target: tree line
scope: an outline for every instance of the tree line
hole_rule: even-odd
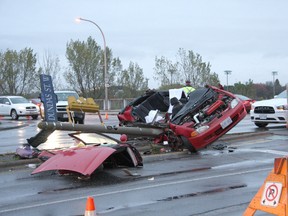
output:
[[[255,83],[251,80],[245,83],[241,83],[241,82],[236,83],[232,86],[228,86],[229,92],[230,91],[235,94],[241,94],[256,100],[259,100],[270,99],[274,97],[274,92],[275,90],[275,95],[277,95],[286,89],[285,83],[282,87],[279,80],[277,79],[276,79],[274,84],[274,86],[272,81],[268,81],[264,84],[265,83]],[[227,86],[224,86],[224,88],[227,88]]]
[[[111,48],[106,47],[106,52],[100,47],[92,37],[88,37],[87,41],[71,40],[66,45],[66,56],[68,63],[67,68],[61,68],[59,58],[46,52],[42,60],[38,58],[36,53],[30,48],[25,48],[19,51],[8,49],[4,51],[0,51],[0,95],[22,95],[28,97],[34,97],[38,95],[40,91],[40,74],[44,74],[51,75],[55,90],[72,89],[76,91],[83,97],[91,97],[95,99],[103,99],[105,86],[104,77],[106,78],[106,82],[109,86],[108,91],[109,98],[134,98],[144,93],[148,88],[148,83],[149,79],[145,77],[143,69],[135,62],[130,62],[127,68],[123,68],[122,62],[119,57],[114,57]],[[211,63],[203,61],[201,55],[192,51],[180,48],[176,54],[176,60],[173,61],[163,56],[159,57],[155,56],[155,62],[153,78],[159,82],[159,89],[181,88],[186,80],[190,80],[193,87],[197,88],[207,84],[217,86],[219,83],[219,75],[211,70]],[[268,82],[265,84],[255,84],[250,79],[246,84],[236,83],[232,86],[229,86],[229,91],[236,93],[245,95],[252,98],[271,98],[273,95],[273,82]],[[280,86],[279,80],[275,81],[275,92],[278,92],[285,87]],[[105,71],[105,53],[106,53],[106,74]]]

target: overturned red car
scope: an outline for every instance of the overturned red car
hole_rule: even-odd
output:
[[[68,135],[76,140],[75,145],[69,148],[54,150],[43,150],[37,157],[44,162],[31,173],[33,174],[40,173],[40,172],[56,170],[61,174],[72,173],[77,173],[86,176],[90,176],[100,167],[106,168],[123,167],[143,167],[143,161],[139,151],[129,144],[125,143],[121,143],[115,139],[103,135],[92,133],[72,133]]]
[[[142,96],[136,99],[129,104],[117,115],[121,126],[132,127],[143,125],[147,127],[154,127],[163,128],[163,133],[153,141],[159,143],[166,141],[173,148],[179,148],[184,147],[188,149],[192,152],[203,148],[215,141],[231,129],[245,117],[247,113],[243,104],[240,99],[231,93],[212,86],[206,86],[193,91],[190,95],[186,96],[182,89],[177,89],[166,91],[148,91]]]

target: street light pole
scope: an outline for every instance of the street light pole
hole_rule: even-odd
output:
[[[104,43],[104,86],[105,92],[104,109],[107,110],[108,110],[108,91],[107,68],[107,63],[106,46],[106,42],[104,34],[102,30],[99,25],[98,25],[94,22],[90,20],[82,18],[77,18],[76,20],[80,21],[84,21],[89,22],[95,25],[100,31],[102,35]]]
[[[272,71],[273,81],[273,99],[275,95],[275,76],[279,74],[278,73],[277,71]]]
[[[225,70],[224,72],[227,76],[227,92],[228,90],[228,75],[229,75],[233,72],[230,70]]]

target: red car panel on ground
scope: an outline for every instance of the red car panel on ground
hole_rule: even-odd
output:
[[[72,148],[55,152],[55,155],[50,158],[31,173],[34,174],[45,171],[54,170],[67,171],[67,170],[80,173],[84,175],[91,175],[108,157],[116,151],[115,149],[108,147],[104,147],[87,146],[83,147],[77,148]]]
[[[101,165],[111,168],[120,166],[133,167],[143,167],[143,161],[141,156],[137,149],[131,145],[126,143],[122,143],[108,136],[94,133],[80,133],[78,132],[69,134],[69,136],[73,137],[76,143],[71,148],[51,150],[43,150],[37,157],[44,162],[31,173],[34,174],[53,170],[58,171],[61,173],[79,173],[85,176],[89,176]]]

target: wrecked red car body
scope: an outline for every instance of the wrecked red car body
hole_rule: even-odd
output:
[[[33,174],[39,173],[45,171],[57,170],[60,173],[79,173],[85,176],[90,176],[95,170],[101,166],[106,167],[139,167],[143,166],[142,158],[138,150],[129,144],[123,143],[119,143],[115,140],[102,135],[91,133],[87,134],[83,133],[71,133],[70,136],[76,139],[77,145],[70,148],[46,151],[42,151],[39,155],[38,158],[44,161],[40,166],[35,169],[32,173]],[[94,143],[96,139],[99,143]]]
[[[150,91],[141,97],[137,98],[125,107],[118,115],[120,125],[131,126],[144,125],[164,128],[164,133],[154,141],[160,143],[166,140],[172,148],[176,148],[183,146],[191,151],[195,151],[203,148],[215,141],[230,130],[245,117],[247,113],[243,104],[236,96],[231,93],[212,86],[208,86],[194,90],[187,98],[182,90],[176,94],[171,95],[171,91]],[[148,117],[152,111],[152,116]],[[177,109],[172,109],[177,107]]]

